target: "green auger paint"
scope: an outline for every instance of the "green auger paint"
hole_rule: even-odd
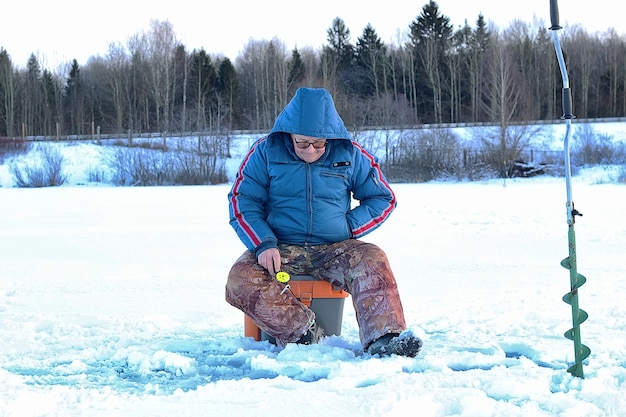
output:
[[[588,318],[588,314],[583,310],[579,308],[578,301],[578,289],[586,282],[586,278],[577,272],[577,265],[575,235],[573,223],[569,227],[568,233],[569,251],[569,256],[562,261],[561,265],[570,271],[570,292],[564,295],[563,301],[571,305],[572,317],[572,328],[563,335],[574,342],[575,356],[575,364],[568,368],[568,372],[577,377],[584,378],[582,361],[590,355],[590,349],[581,342],[580,324]]]

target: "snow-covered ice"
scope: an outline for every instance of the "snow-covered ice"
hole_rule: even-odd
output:
[[[565,372],[573,360],[573,343],[562,336],[571,325],[571,308],[560,299],[569,289],[569,273],[559,263],[568,253],[564,179],[548,177],[456,183],[394,184],[399,206],[387,223],[366,238],[387,251],[398,281],[409,327],[425,340],[418,358],[380,358],[361,353],[350,297],[344,309],[342,335],[313,346],[290,345],[283,349],[243,337],[243,315],[224,301],[224,284],[230,266],[244,249],[228,223],[226,195],[230,185],[175,187],[126,188],[103,185],[75,185],[38,189],[0,188],[0,417],[73,416],[309,416],[620,416],[626,409],[626,221],[626,185],[605,180],[612,175],[600,170],[582,172],[573,178],[573,198],[583,216],[576,219],[578,271],[589,280],[579,291],[580,306],[590,314],[581,327],[582,341],[592,349],[584,365],[585,379],[576,378]],[[75,145],[73,153],[91,155],[89,145]]]

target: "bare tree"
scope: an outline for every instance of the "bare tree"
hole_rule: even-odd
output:
[[[124,124],[124,117],[127,110],[128,94],[128,85],[127,78],[129,73],[130,65],[127,53],[123,45],[119,43],[109,43],[108,52],[106,56],[106,63],[108,75],[107,79],[108,81],[110,98],[114,112],[115,127],[117,132],[123,132]]]
[[[492,120],[497,126],[496,131],[485,132],[482,140],[483,144],[490,156],[490,162],[503,178],[509,176],[512,165],[518,158],[522,140],[524,136],[511,126],[520,98],[517,82],[519,82],[518,71],[511,51],[507,46],[502,37],[494,37],[489,50],[487,68],[488,77],[486,103],[487,113],[492,115]]]
[[[626,53],[626,43],[623,37],[618,35],[614,28],[607,30],[605,54],[606,70],[604,76],[604,95],[607,99],[605,103],[607,107],[606,112],[610,117],[620,116],[619,111],[623,102],[624,90],[624,81],[622,68],[625,66],[624,57]]]
[[[467,68],[464,64],[467,59],[468,51],[472,36],[472,31],[466,21],[464,26],[454,33],[452,37],[451,48],[445,56],[445,61],[448,67],[449,79],[449,120],[454,123],[460,121],[462,110],[463,100],[465,85],[463,81],[466,77],[466,72]]]
[[[531,117],[535,120],[555,118],[556,114],[557,93],[557,78],[549,75],[555,73],[557,64],[557,60],[553,58],[554,50],[551,38],[546,28],[542,26],[537,29],[537,36],[534,43],[532,57],[533,68],[530,72],[532,84],[531,109]]]
[[[299,50],[300,52],[305,71],[305,74],[301,82],[303,85],[314,86],[318,84],[318,74],[320,70],[320,63],[319,54],[315,50],[310,47],[306,47]]]
[[[481,111],[482,107],[481,103],[483,99],[483,91],[485,56],[490,39],[490,32],[485,23],[484,18],[481,13],[478,18],[476,23],[476,27],[472,32],[470,43],[468,46],[468,57],[465,63],[468,69],[469,79],[469,90],[471,113],[471,121],[475,122],[482,119],[482,115]]]
[[[130,83],[129,87],[130,93],[129,102],[129,131],[148,131],[152,130],[149,89],[147,81],[148,66],[146,41],[145,36],[136,34],[128,38],[128,48],[131,58],[130,75],[129,73]]]
[[[245,47],[242,55],[237,62],[240,73],[241,89],[243,93],[243,104],[248,117],[252,122],[253,129],[266,129],[272,125],[275,118],[288,100],[289,85],[288,56],[286,48],[283,43],[276,39],[270,41],[250,41]]]
[[[152,96],[156,120],[156,128],[161,131],[170,129],[172,88],[174,73],[174,57],[175,49],[178,43],[172,26],[169,21],[163,21],[151,20],[151,31],[146,34],[147,57],[149,64],[148,80],[152,88]]]
[[[418,78],[415,54],[415,50],[411,47],[407,47],[401,57],[403,80],[403,91],[408,92],[409,100],[412,104],[414,112],[413,119],[418,123],[422,122],[421,118],[420,109],[418,105],[418,87],[417,80]]]
[[[577,117],[590,117],[592,110],[592,102],[597,95],[599,87],[597,80],[599,79],[598,72],[601,67],[601,63],[599,55],[602,49],[600,41],[596,35],[589,35],[581,25],[577,25],[566,28],[562,37],[563,49],[569,51],[566,58],[570,82],[576,104],[575,109]]]
[[[490,47],[487,64],[488,80],[486,84],[487,92],[487,101],[483,104],[488,107],[488,113],[492,115],[490,120],[503,127],[507,127],[513,118],[518,107],[520,95],[518,86],[516,83],[519,79],[518,75],[519,73],[513,57],[513,51],[511,51],[501,37],[495,37]]]
[[[15,116],[16,84],[15,79],[16,75],[13,68],[10,58],[6,50],[0,47],[0,136],[4,131],[4,135],[11,137],[15,135]]]

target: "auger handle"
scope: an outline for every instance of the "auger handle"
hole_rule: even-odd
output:
[[[558,4],[557,0],[550,0],[550,13],[551,25],[550,30],[558,30],[562,28],[559,23],[559,15]]]
[[[566,120],[575,118],[572,112],[573,105],[572,104],[572,95],[569,86],[569,81],[562,52],[560,49],[560,45],[557,40],[557,53],[563,77],[562,102],[563,114],[562,119]],[[550,0],[550,12],[551,26],[550,28],[553,32],[556,38],[556,31],[562,29],[559,23],[559,13],[557,0]]]

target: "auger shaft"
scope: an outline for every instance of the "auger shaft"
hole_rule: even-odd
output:
[[[569,256],[562,261],[561,265],[570,271],[570,291],[563,297],[563,301],[571,305],[572,317],[572,328],[565,333],[565,337],[574,342],[575,356],[575,362],[567,371],[577,377],[584,378],[583,361],[590,355],[590,349],[581,342],[580,324],[586,320],[588,315],[585,311],[579,308],[578,289],[586,282],[586,278],[578,273],[576,247],[576,240],[574,227],[576,215],[581,215],[574,207],[571,185],[571,167],[569,139],[571,130],[571,120],[576,117],[572,114],[572,99],[566,67],[557,31],[560,30],[557,0],[550,0],[551,29],[553,36],[553,41],[563,80],[563,118],[566,123],[566,131],[564,142],[565,175],[567,200],[566,204],[568,232]]]
[[[569,256],[562,261],[561,265],[570,271],[570,291],[563,297],[563,301],[571,305],[572,319],[572,328],[563,335],[574,342],[575,362],[572,366],[568,368],[568,372],[577,377],[584,378],[582,362],[590,355],[590,349],[581,342],[581,337],[580,324],[586,320],[588,315],[585,311],[579,308],[578,289],[586,282],[586,278],[577,272],[577,261],[574,226],[571,224],[568,229]]]

